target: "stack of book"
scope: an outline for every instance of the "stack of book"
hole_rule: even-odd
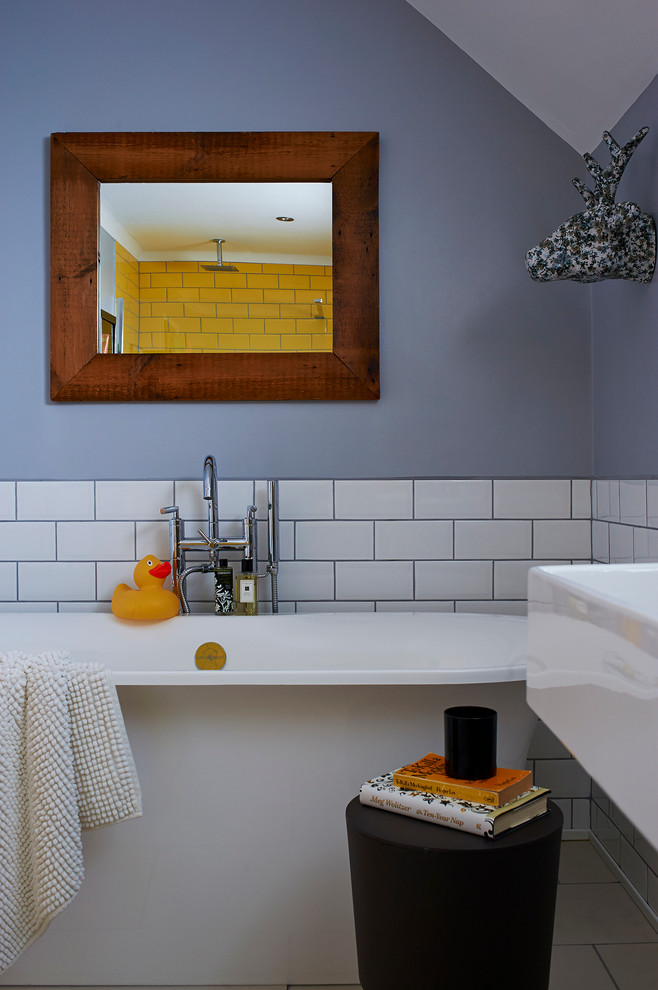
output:
[[[533,785],[532,771],[498,768],[495,776],[484,780],[465,780],[449,777],[445,772],[445,759],[432,752],[418,761],[365,782],[360,789],[360,803],[422,820],[492,838],[519,827],[547,813],[549,789]]]

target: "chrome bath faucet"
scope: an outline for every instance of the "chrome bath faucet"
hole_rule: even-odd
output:
[[[170,553],[172,569],[172,586],[180,601],[183,614],[190,614],[186,593],[186,581],[191,573],[209,573],[218,567],[222,551],[241,553],[243,558],[253,560],[256,573],[258,558],[258,546],[256,516],[256,505],[249,506],[242,522],[242,536],[235,538],[223,538],[219,536],[219,509],[217,491],[217,470],[215,457],[208,454],[204,462],[202,479],[204,500],[208,501],[208,532],[198,529],[199,539],[183,539],[182,523],[178,505],[160,508],[160,513],[169,515]],[[268,560],[265,573],[257,576],[264,578],[269,575],[272,587],[272,612],[278,612],[278,594],[277,590],[278,568],[278,481],[267,481],[268,499]],[[209,559],[188,565],[186,559],[187,552],[206,552]]]

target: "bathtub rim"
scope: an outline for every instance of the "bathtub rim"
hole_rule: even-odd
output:
[[[106,612],[15,612],[0,613],[0,650],[36,653],[48,650],[64,650],[81,662],[102,662],[109,670],[116,686],[125,685],[333,685],[467,684],[526,681],[527,618],[496,613],[400,612],[326,612],[248,617],[201,615],[181,616],[161,623],[131,623]],[[440,659],[441,631],[448,627],[477,633],[476,648],[456,662],[449,655]],[[209,641],[219,642],[227,651],[227,665],[221,670],[198,670],[194,663],[195,647]],[[169,662],[156,667],[143,664],[145,651],[167,654]],[[269,649],[276,655],[277,665],[254,666],[253,658]],[[377,651],[378,666],[359,663],[359,650]],[[333,656],[344,656],[347,651],[355,653],[354,665],[332,665]],[[426,659],[427,648],[436,650],[437,662],[430,666]],[[302,662],[311,651],[316,651],[316,668]],[[112,652],[124,656],[123,666],[110,663]],[[459,653],[460,643],[447,643],[448,653]],[[489,646],[496,656],[477,657],[481,644],[483,655]],[[275,644],[270,639],[274,631],[283,634]],[[407,666],[399,661],[406,656]]]

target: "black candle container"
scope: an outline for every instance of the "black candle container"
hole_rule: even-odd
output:
[[[447,776],[470,780],[486,779],[495,775],[497,768],[497,712],[493,709],[476,706],[458,706],[444,710],[445,759]]]

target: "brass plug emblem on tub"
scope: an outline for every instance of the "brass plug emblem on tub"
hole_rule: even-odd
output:
[[[204,670],[217,670],[223,668],[226,661],[226,653],[222,646],[217,643],[211,642],[207,642],[198,647],[195,654],[195,661],[198,668]]]

